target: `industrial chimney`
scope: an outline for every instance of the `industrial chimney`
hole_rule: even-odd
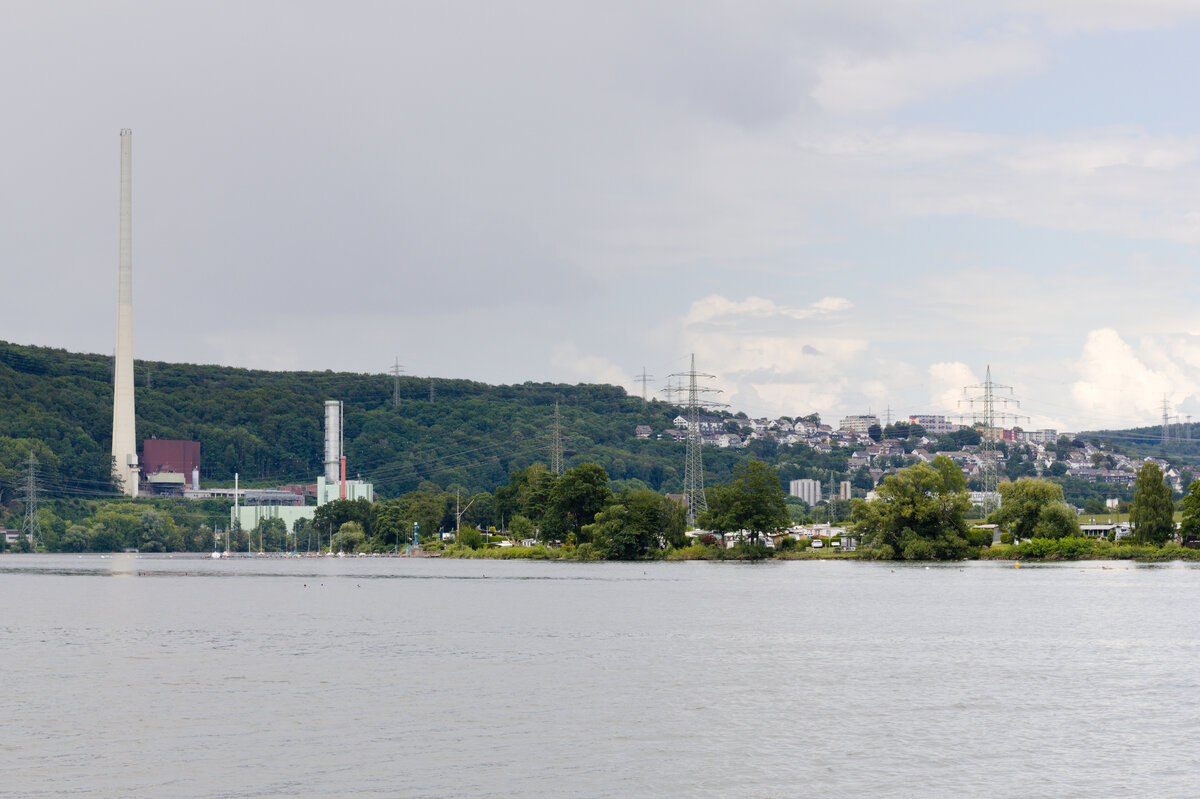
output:
[[[327,400],[325,404],[325,448],[324,471],[326,484],[335,486],[339,481],[341,459],[342,427],[342,402],[337,400]]]
[[[117,335],[114,371],[112,453],[115,482],[126,495],[137,497],[139,475],[136,441],[132,342],[131,169],[131,130],[123,128],[120,132],[120,192]]]

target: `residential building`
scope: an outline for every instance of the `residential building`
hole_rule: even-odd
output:
[[[879,425],[879,419],[874,415],[851,415],[842,419],[839,428],[841,430],[848,430],[857,433],[864,434],[868,433],[869,429],[872,425]]]
[[[909,423],[921,426],[927,433],[935,435],[943,435],[961,429],[961,425],[947,421],[945,416],[925,414],[915,414],[908,417]]]

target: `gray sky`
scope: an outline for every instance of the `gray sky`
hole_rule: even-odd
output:
[[[954,413],[960,387],[985,375],[1014,386],[1033,425],[1075,429],[1155,423],[1165,394],[1176,413],[1200,415],[1200,330],[1193,274],[1200,244],[1200,106],[1195,101],[1200,3],[1165,0],[1017,0],[988,3],[846,0],[837,2],[5,3],[0,48],[4,109],[0,244],[6,296],[0,338],[107,353],[115,340],[119,128],[133,128],[135,353],[141,358],[261,367],[385,372],[397,356],[408,373],[508,382],[536,380],[632,382],[643,367],[659,379],[686,368],[691,351],[736,408],[757,414]]]

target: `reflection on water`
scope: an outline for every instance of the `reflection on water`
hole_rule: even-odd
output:
[[[1200,647],[1189,610],[1200,596],[1200,571],[1190,565],[1068,564],[1027,569],[977,563],[916,567],[843,562],[594,564],[396,559],[0,555],[0,663],[6,676],[0,702],[0,796],[646,796],[1188,796],[1200,793],[1196,757]]]

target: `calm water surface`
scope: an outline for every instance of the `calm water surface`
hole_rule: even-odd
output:
[[[1077,564],[1032,568],[976,563],[927,568],[841,562],[592,564],[366,559],[212,561],[200,558],[0,555],[0,796],[190,797],[297,796],[577,796],[1180,797],[1200,795],[1200,569],[1185,565]]]

